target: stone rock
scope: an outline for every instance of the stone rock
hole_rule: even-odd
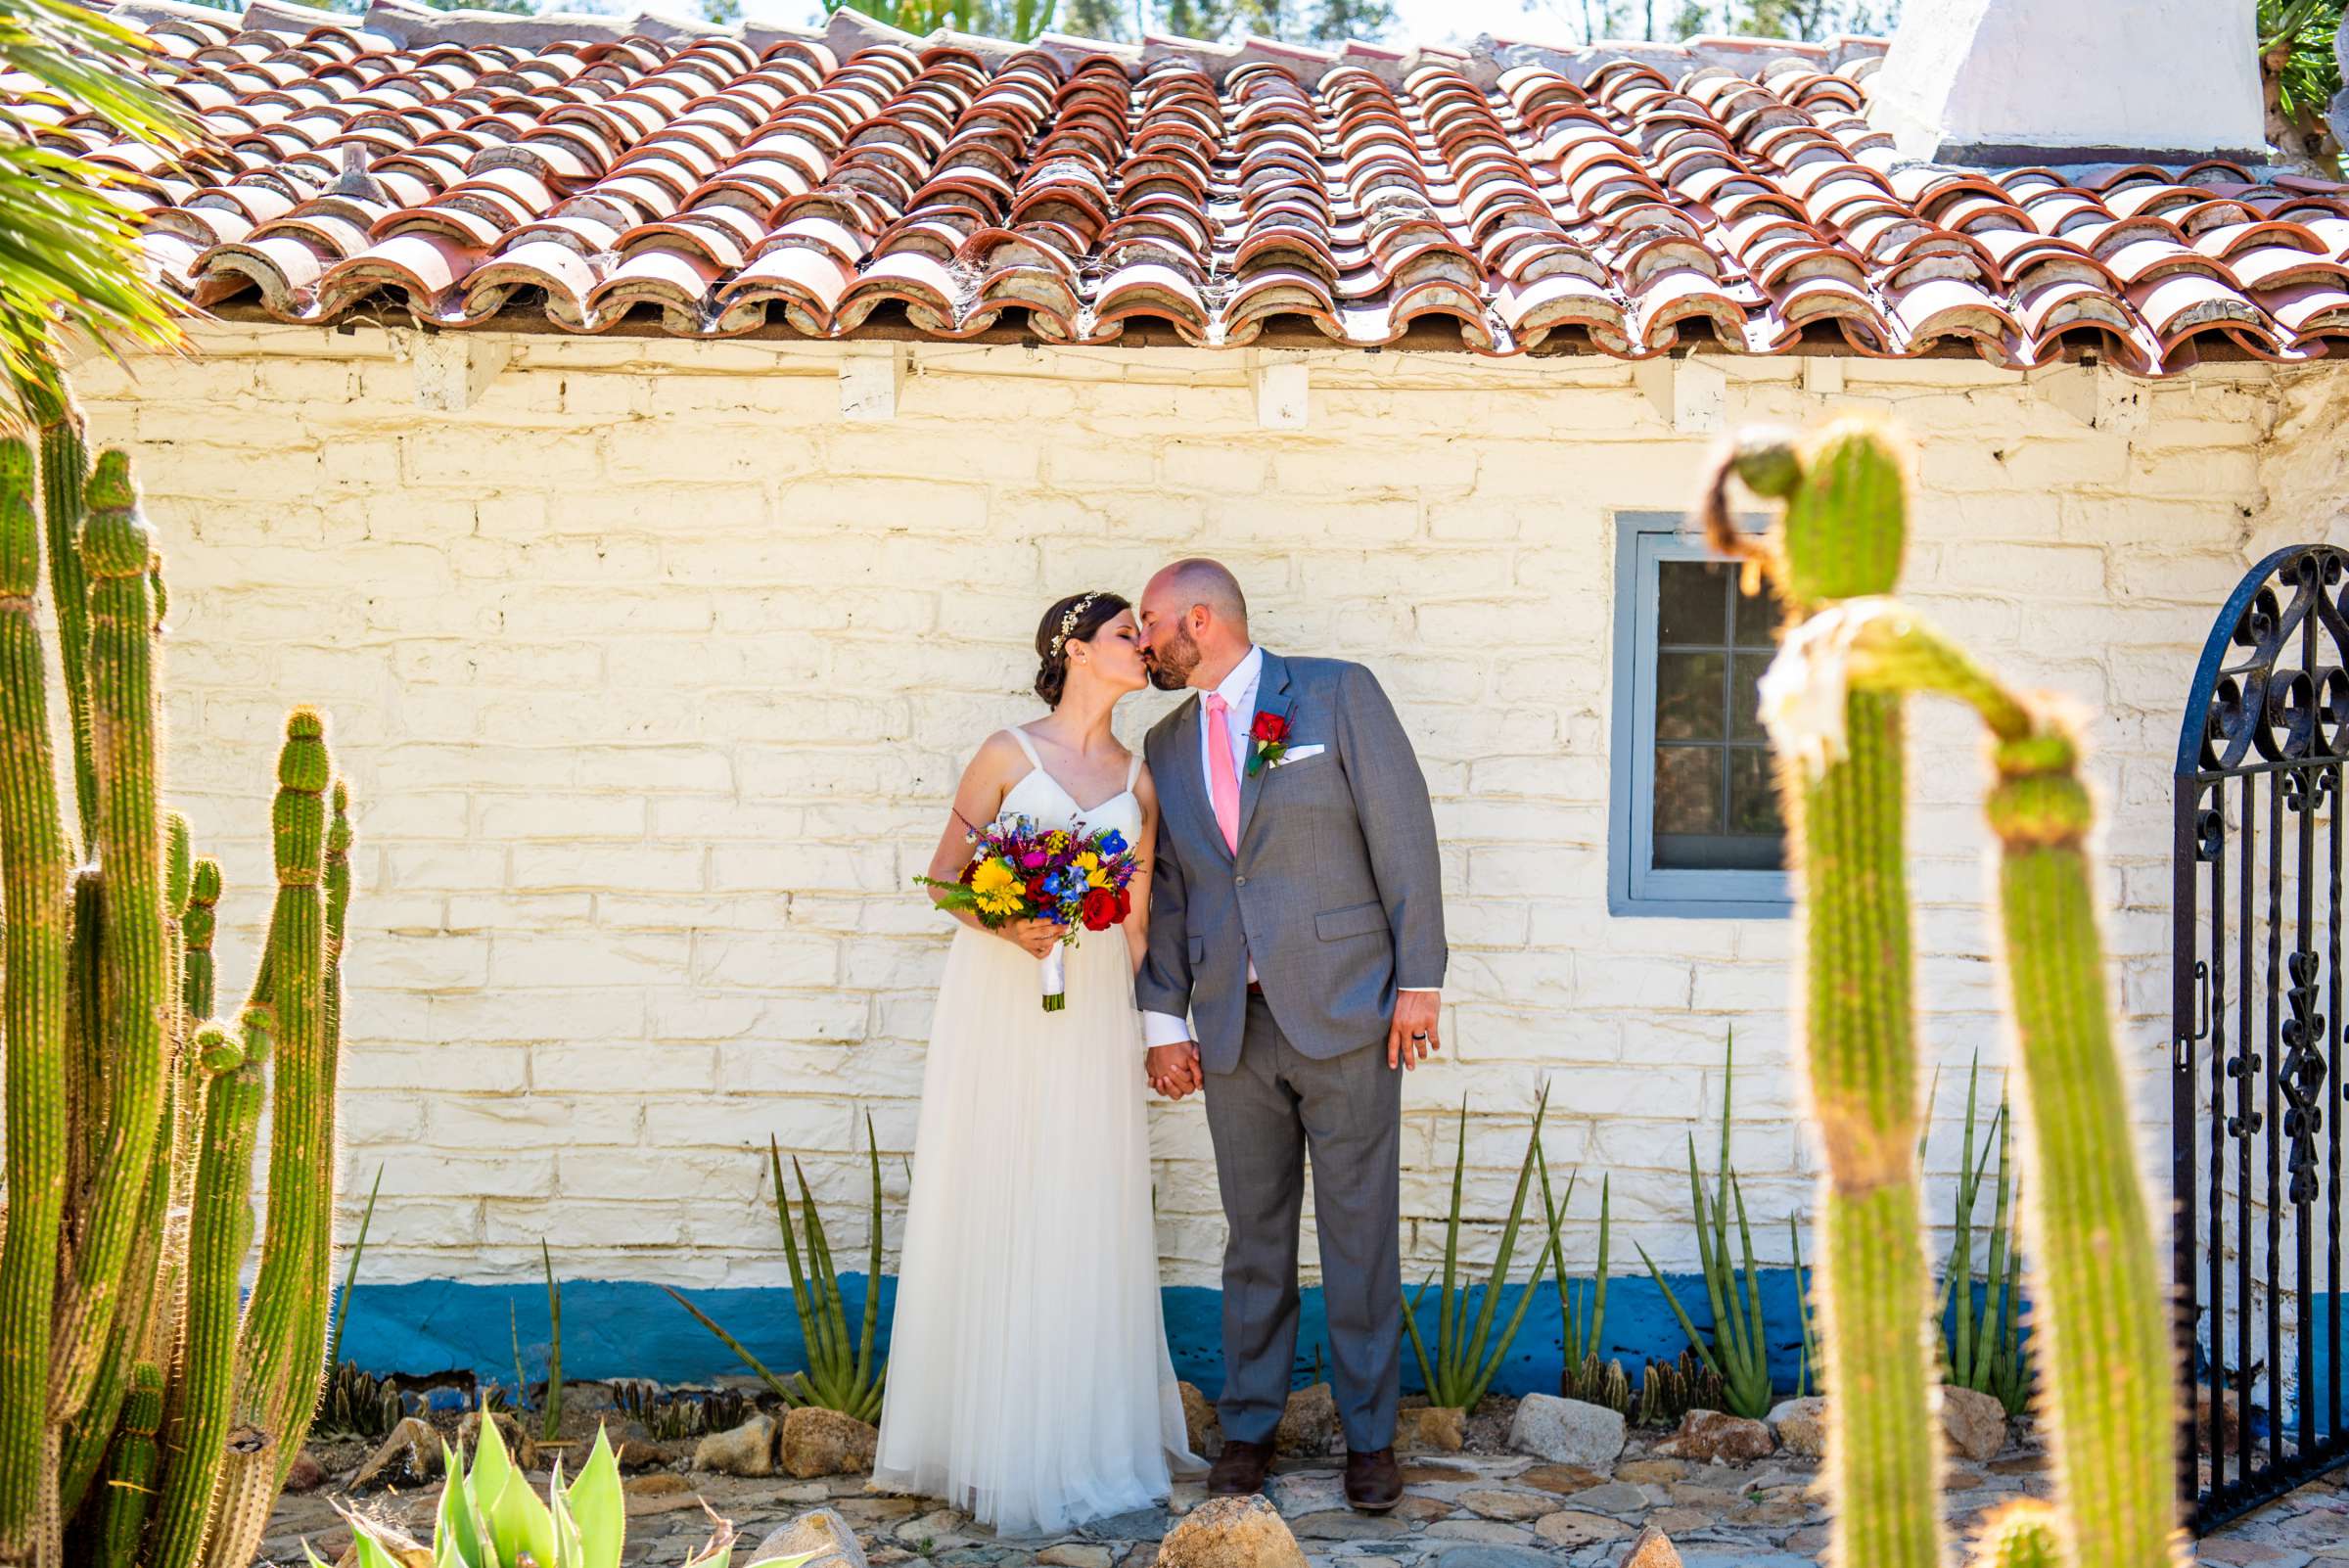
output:
[[[774,1474],[776,1425],[770,1416],[760,1412],[733,1429],[705,1436],[696,1446],[691,1459],[693,1469],[746,1477],[764,1477]]]
[[[1781,1447],[1793,1454],[1815,1458],[1823,1456],[1825,1442],[1825,1399],[1815,1396],[1781,1402],[1769,1412],[1766,1422]]]
[[[1388,1539],[1407,1534],[1408,1522],[1386,1515],[1365,1514],[1347,1509],[1336,1509],[1308,1514],[1289,1521],[1293,1534],[1301,1541],[1347,1542]]]
[[[1542,1548],[1497,1545],[1462,1545],[1445,1548],[1429,1561],[1436,1568],[1555,1568],[1558,1560],[1554,1552]]]
[[[1399,1411],[1395,1446],[1399,1453],[1458,1453],[1464,1448],[1466,1439],[1466,1412],[1458,1407],[1429,1407]]]
[[[2235,1390],[2226,1390],[2220,1404],[2222,1425],[2218,1434],[2217,1447],[2221,1449],[2234,1448],[2239,1403]],[[2195,1390],[2195,1406],[2194,1426],[2197,1433],[2208,1434],[2212,1432],[2212,1391],[2206,1383],[2197,1382]]]
[[[1324,1382],[1291,1392],[1275,1436],[1276,1453],[1293,1456],[1318,1456],[1326,1454],[1339,1425],[1332,1388]]]
[[[1276,1509],[1262,1496],[1213,1498],[1196,1508],[1165,1536],[1156,1558],[1159,1568],[1308,1568],[1306,1555]]]
[[[1214,1404],[1194,1385],[1186,1381],[1177,1383],[1186,1425],[1186,1441],[1191,1453],[1204,1457],[1213,1457],[1221,1448],[1220,1415]]]
[[[1637,1513],[1650,1506],[1649,1497],[1639,1486],[1622,1482],[1612,1482],[1568,1495],[1565,1500],[1572,1506],[1614,1514]]]
[[[1572,1549],[1595,1544],[1622,1540],[1632,1534],[1632,1526],[1603,1514],[1576,1509],[1561,1509],[1543,1516],[1534,1525],[1536,1533],[1543,1541],[1559,1547]]]
[[[314,1490],[325,1481],[325,1468],[312,1453],[305,1450],[299,1453],[287,1472],[282,1490],[291,1494],[305,1494]]]
[[[1512,1422],[1509,1438],[1510,1449],[1558,1464],[1577,1464],[1593,1468],[1612,1464],[1622,1453],[1628,1438],[1624,1414],[1600,1406],[1536,1393],[1522,1398]]]
[[[1726,1463],[1748,1462],[1768,1456],[1775,1449],[1775,1440],[1765,1422],[1721,1411],[1692,1409],[1684,1413],[1681,1426],[1654,1451],[1660,1455],[1686,1459],[1701,1463]]]
[[[801,1479],[870,1470],[877,1449],[878,1429],[840,1412],[809,1407],[792,1408],[782,1423],[779,1454],[782,1473]]]
[[[1047,1547],[1036,1554],[1036,1561],[1039,1568],[1112,1568],[1112,1554],[1106,1546],[1074,1543],[1064,1543]]]
[[[1542,1493],[1496,1489],[1480,1489],[1463,1492],[1458,1499],[1461,1504],[1487,1518],[1517,1522],[1535,1520],[1556,1509],[1557,1500],[1554,1497]]]
[[[1617,1568],[1683,1568],[1682,1558],[1663,1530],[1650,1526],[1642,1530],[1619,1564]]]
[[[403,1417],[371,1455],[355,1471],[347,1484],[353,1490],[377,1483],[410,1486],[430,1479],[440,1470],[441,1441],[439,1434],[420,1416]]]
[[[1562,1496],[1581,1492],[1605,1484],[1607,1478],[1597,1471],[1579,1465],[1543,1464],[1525,1470],[1513,1478],[1516,1485],[1533,1487]]]
[[[868,1568],[867,1557],[852,1527],[837,1512],[829,1508],[816,1508],[770,1532],[744,1561],[754,1564],[774,1557],[813,1551],[820,1554],[808,1561],[805,1568]]]
[[[659,1471],[629,1478],[622,1482],[622,1492],[629,1496],[642,1497],[666,1496],[682,1494],[690,1490],[690,1484],[682,1477],[672,1472]]]
[[[1998,1400],[1984,1393],[1947,1385],[1941,1391],[1940,1420],[1953,1449],[1969,1460],[1983,1463],[1996,1457],[2004,1445],[2006,1434],[2005,1411]]]
[[[501,1442],[518,1466],[529,1469],[537,1467],[539,1456],[537,1444],[510,1412],[500,1410],[487,1412],[487,1418],[494,1423]],[[465,1411],[457,1426],[455,1449],[460,1455],[469,1455],[478,1445],[484,1412],[479,1409]]]
[[[1624,1461],[1615,1467],[1614,1479],[1640,1485],[1668,1485],[1683,1480],[1690,1469],[1686,1461],[1674,1458],[1649,1458]]]

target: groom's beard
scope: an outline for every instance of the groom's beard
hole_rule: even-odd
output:
[[[1195,641],[1186,630],[1178,630],[1165,651],[1152,650],[1145,662],[1149,680],[1156,689],[1173,692],[1186,689],[1200,659],[1200,651]]]

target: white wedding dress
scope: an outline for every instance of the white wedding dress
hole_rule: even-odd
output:
[[[1159,1285],[1140,1032],[1128,941],[1121,929],[1086,934],[1066,955],[1066,1010],[1047,1014],[1039,1004],[1038,961],[1005,940],[963,927],[955,934],[936,999],[892,1330],[874,1489],[941,1498],[1006,1535],[1036,1535],[1145,1506],[1169,1495],[1171,1473],[1196,1470],[1166,1340]],[[1114,828],[1134,843],[1141,833],[1137,758],[1123,792],[1087,809],[1043,769],[1027,735],[1012,729],[1033,767],[1006,795],[1001,810],[1051,827]]]

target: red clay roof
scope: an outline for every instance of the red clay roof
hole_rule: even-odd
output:
[[[311,324],[392,309],[443,328],[663,331],[682,338],[1019,335],[1086,345],[1146,338],[1219,348],[1270,341],[1460,347],[1492,355],[1586,348],[1637,358],[1691,344],[1761,354],[1819,344],[1839,352],[1902,357],[1961,344],[2013,368],[2091,346],[2144,374],[2180,369],[2207,343],[2290,361],[2349,344],[2349,189],[2216,163],[2077,172],[1902,167],[1862,112],[1881,44],[1732,45],[1631,58],[1512,49],[1479,54],[1203,48],[1167,40],[1115,52],[1065,39],[1031,48],[953,38],[905,41],[844,11],[829,33],[695,34],[674,26],[584,39],[579,19],[438,19],[392,7],[326,26],[283,5],[230,15],[135,3],[122,9],[167,56],[155,69],[212,125],[222,147],[180,171],[92,124],[21,104],[14,112],[138,173],[154,263],[197,302]]]

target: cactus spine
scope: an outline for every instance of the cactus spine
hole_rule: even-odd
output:
[[[44,1436],[51,1325],[69,1172],[68,1083],[68,1011],[70,889],[49,734],[36,598],[40,549],[30,450],[23,440],[0,441],[0,899],[5,910],[5,1074],[8,1207],[4,1248],[0,1248],[0,1559],[23,1553],[33,1545],[51,1452]]]
[[[1936,1527],[1931,1471],[1893,1461],[1934,1426],[1919,1373],[1929,1362],[1914,1153],[1915,1075],[1910,1018],[1899,705],[1909,691],[1947,695],[1972,706],[1991,732],[1996,779],[1986,812],[1999,844],[2004,960],[2020,1054],[2024,1213],[2058,1507],[2013,1514],[1984,1539],[1981,1565],[2166,1568],[2177,1561],[2171,1490],[2176,1435],[2167,1308],[2114,1045],[2086,841],[2093,819],[2074,720],[2053,701],[2012,693],[1891,598],[1906,509],[1904,464],[1888,438],[1869,425],[1834,424],[1801,450],[1772,437],[1733,453],[1708,494],[1707,523],[1717,544],[1776,577],[1797,618],[1764,684],[1764,715],[1780,757],[1781,793],[1802,846],[1807,1059],[1830,1170],[1826,1265],[1819,1283],[1836,1416],[1828,1444],[1837,1509],[1834,1561],[1855,1567],[1932,1560],[1894,1552]],[[1724,497],[1729,473],[1785,505],[1781,523],[1758,548],[1728,528]],[[1853,1361],[1872,1339],[1879,1361]]]
[[[221,1495],[257,1528],[315,1404],[331,1238],[338,965],[350,883],[345,854],[326,893],[328,762],[319,716],[301,709],[289,720],[276,820],[281,899],[239,1034],[212,1023],[218,864],[194,859],[187,823],[161,811],[158,650],[162,600],[161,573],[121,454],[102,453],[87,480],[79,434],[63,405],[43,409],[39,509],[31,447],[0,439],[0,888],[8,1222],[0,1241],[0,1568],[64,1568],[69,1545],[76,1564],[249,1562],[254,1535],[222,1541]],[[75,865],[51,753],[38,607],[44,518],[69,700],[87,865]],[[252,1235],[251,1170],[260,1111],[273,1082],[277,1096],[267,1252],[254,1306],[239,1325],[239,1279]],[[256,1410],[269,1440],[257,1473],[222,1453],[244,1408]],[[346,850],[349,824],[338,787],[336,840]]]

